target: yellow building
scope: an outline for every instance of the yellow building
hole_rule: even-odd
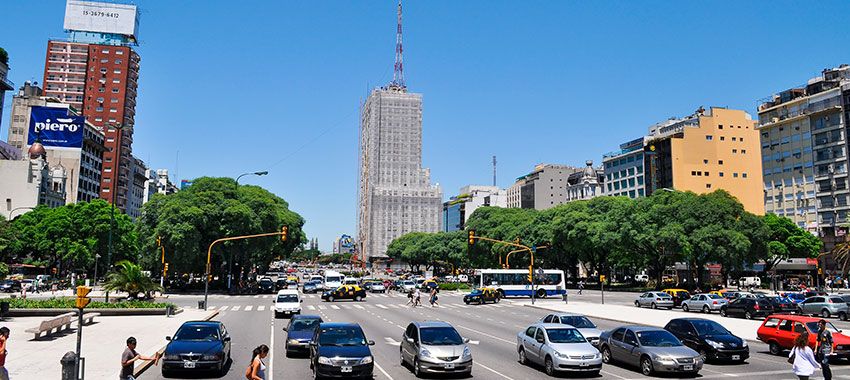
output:
[[[700,194],[722,189],[728,192],[739,200],[747,211],[759,215],[764,215],[764,197],[760,140],[755,121],[744,111],[713,107],[708,112],[701,108],[697,112],[686,118],[669,120],[651,127],[646,143],[648,192],[656,191],[663,188],[694,192]]]

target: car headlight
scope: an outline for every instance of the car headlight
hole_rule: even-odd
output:
[[[427,350],[428,349],[422,348],[420,352],[420,356],[423,357],[431,357],[431,353]]]
[[[748,344],[746,340],[742,340],[742,347],[748,347]]]
[[[712,347],[716,349],[718,349],[723,348],[723,344],[719,342],[717,342],[710,340],[705,340],[706,343]]]
[[[320,356],[318,358],[318,363],[320,364],[327,365],[331,365],[332,363],[330,359],[326,357]]]
[[[462,357],[466,358],[471,357],[471,351],[469,347],[467,346],[465,346],[463,352]]]
[[[297,339],[288,339],[287,343],[292,345],[296,345],[300,343],[299,342]]]
[[[224,356],[220,353],[216,353],[218,354],[210,355],[204,355],[202,356],[202,360],[208,361],[215,360],[219,360],[219,359]]]
[[[360,360],[360,364],[369,364],[373,362],[373,357],[371,356],[366,356]]]
[[[179,356],[175,354],[167,354],[163,356],[163,360],[179,360]]]
[[[660,357],[656,357],[656,361],[657,361],[662,364],[669,365],[676,364],[676,360],[674,358],[670,357],[664,357],[658,356]]]

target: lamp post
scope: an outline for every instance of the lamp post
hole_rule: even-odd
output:
[[[268,174],[268,171],[259,171],[255,172],[249,172],[241,174],[236,177],[236,189],[238,192],[239,181],[243,176],[250,175],[263,176]],[[228,289],[228,293],[232,288],[232,270],[233,254],[231,250],[231,256],[229,261],[228,259],[228,281],[227,285]]]
[[[18,207],[13,209],[9,212],[9,216],[8,220],[11,221],[12,219],[12,215],[14,211],[18,210],[27,209],[33,210],[35,207],[30,207],[24,206],[22,207]]]
[[[113,232],[115,224],[115,197],[117,184],[120,179],[120,174],[115,177],[115,173],[118,173],[118,170],[113,170],[112,172],[114,176],[110,186],[111,198],[111,210],[110,227],[108,237],[108,253],[106,269],[108,274],[112,261],[113,239]],[[109,124],[108,123],[107,128],[117,131],[118,129],[115,125]],[[109,291],[107,290],[105,294],[105,302],[109,303]],[[115,162],[118,163],[117,156]],[[120,163],[119,165],[117,169],[120,169]]]

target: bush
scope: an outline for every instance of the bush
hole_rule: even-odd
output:
[[[439,285],[439,289],[442,290],[446,290],[450,291],[457,290],[467,290],[471,289],[469,285],[470,284],[462,283],[440,283]]]
[[[75,307],[75,298],[25,299],[16,298],[8,300],[11,309],[48,309],[57,308],[62,309]],[[111,309],[126,308],[165,308],[169,305],[176,308],[174,304],[168,303],[153,302],[147,301],[124,301],[112,303],[107,303],[99,301],[92,301],[86,308],[107,308]]]

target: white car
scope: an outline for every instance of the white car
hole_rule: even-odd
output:
[[[413,281],[409,280],[405,280],[401,282],[400,286],[400,290],[406,293],[408,293],[415,290],[417,286],[416,285]]]
[[[275,318],[279,318],[285,315],[289,315],[300,314],[302,309],[300,304],[304,301],[301,300],[297,290],[291,289],[279,290],[274,301],[274,308]]]
[[[468,276],[464,274],[461,274],[457,276],[457,281],[461,283],[467,283],[469,280]]]

